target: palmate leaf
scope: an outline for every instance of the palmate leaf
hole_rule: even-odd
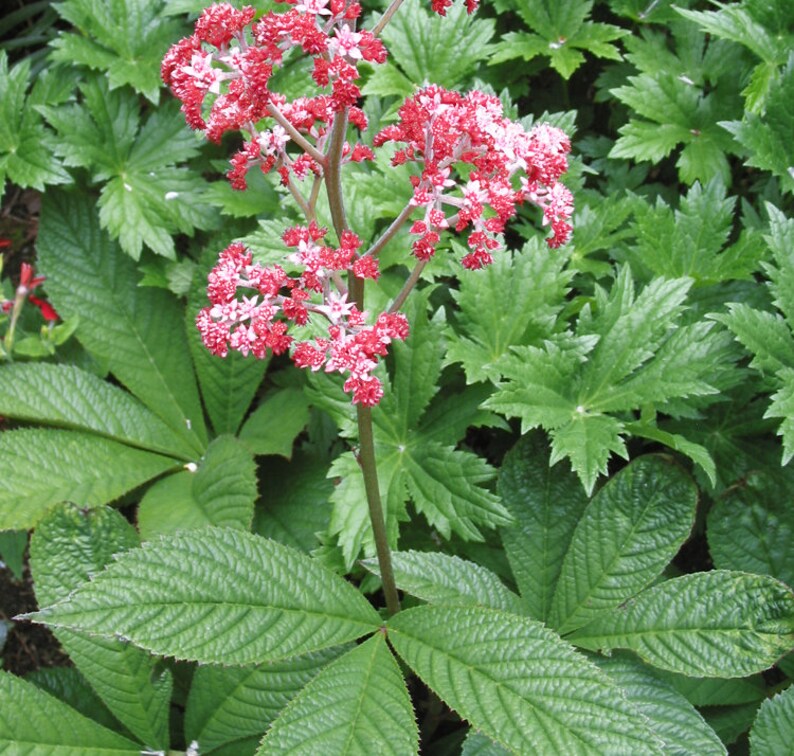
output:
[[[0,415],[28,421],[93,432],[119,442],[168,455],[189,459],[194,456],[194,450],[159,418],[127,392],[75,366],[40,363],[18,363],[0,368],[0,379],[4,387],[0,399]]]
[[[549,446],[541,432],[525,435],[506,455],[499,474],[498,491],[502,502],[515,522],[511,525],[500,529],[500,535],[527,613],[535,619],[546,622],[564,557],[568,549],[575,527],[589,501],[580,483],[568,464],[562,461],[553,467],[549,466]]]
[[[589,661],[538,622],[496,610],[470,607],[445,607],[432,605],[402,611],[389,620],[387,627],[390,642],[407,664],[455,711],[490,738],[516,752],[581,754],[597,752],[608,753],[662,754],[661,745],[617,687]]]
[[[595,658],[596,663],[622,689],[629,700],[648,720],[649,726],[664,743],[664,753],[673,756],[722,756],[727,750],[717,735],[706,723],[694,707],[668,683],[656,675],[650,668],[627,655],[617,654],[609,658]]]
[[[196,669],[192,679],[185,714],[185,738],[187,742],[198,741],[201,754],[211,754],[220,746],[227,744],[239,745],[239,741],[254,735],[258,740],[283,708],[325,666],[340,655],[343,649],[335,648],[280,662],[263,664],[252,667],[201,666]]]
[[[57,6],[58,13],[79,30],[80,34],[74,32],[61,35],[52,45],[56,50],[54,58],[72,64],[76,63],[97,69],[106,69],[112,89],[128,84],[156,105],[160,87],[159,62],[171,43],[181,36],[182,27],[178,20],[161,16],[162,0],[67,0]]]
[[[231,436],[220,436],[210,443],[196,470],[185,470],[157,481],[144,495],[137,512],[137,523],[143,539],[151,539],[158,535],[213,525],[246,530],[250,530],[257,493],[256,467],[252,456],[238,440]]]
[[[95,181],[105,182],[100,192],[100,222],[134,260],[140,257],[144,243],[159,255],[175,259],[175,248],[172,236],[178,232],[191,233],[195,227],[207,228],[212,222],[212,215],[201,196],[204,184],[198,175],[174,165],[195,155],[198,147],[196,137],[187,129],[175,103],[169,101],[150,115],[144,124],[140,125],[140,102],[129,89],[111,90],[105,78],[91,77],[81,85],[83,103],[42,109],[48,120],[58,131],[57,153],[63,156],[65,164],[87,167]]]
[[[140,756],[141,750],[140,745],[92,721],[62,702],[29,683],[5,671],[0,671],[0,700],[13,702],[12,706],[5,705],[0,708],[0,748],[3,752],[25,754],[46,754],[50,756],[72,756],[78,752],[83,756]]]
[[[763,116],[747,111],[742,120],[723,120],[718,124],[726,129],[746,150],[748,154],[745,164],[770,171],[779,178],[781,186],[787,192],[794,192],[794,178],[789,169],[794,163],[794,150],[787,136],[794,127],[794,107],[791,102],[794,97],[794,54],[791,54],[785,67],[775,83],[771,87],[766,99],[765,112]]]
[[[195,450],[200,453],[206,444],[204,421],[184,332],[180,326],[183,315],[178,302],[164,290],[137,287],[138,274],[131,260],[119,254],[117,246],[101,231],[90,198],[73,194],[49,192],[44,200],[37,246],[40,269],[47,275],[48,295],[63,317],[79,316],[78,337],[88,350],[106,360],[112,373]]]
[[[785,753],[794,738],[794,688],[790,688],[763,703],[760,708],[754,724],[750,732],[750,751],[753,756],[773,756],[780,753]]]
[[[165,748],[169,743],[168,728],[172,682],[170,671],[157,672],[158,660],[141,650],[119,640],[93,637],[89,634],[61,629],[56,634],[75,665],[101,697],[112,713],[143,743],[150,748]],[[139,538],[132,526],[118,513],[108,508],[86,511],[71,505],[55,510],[39,523],[31,541],[31,570],[35,581],[37,601],[42,605],[66,599],[72,591],[106,566],[114,556],[139,545]]]
[[[450,343],[445,355],[445,364],[462,363],[468,382],[484,381],[498,374],[493,364],[514,345],[537,344],[553,334],[557,316],[564,305],[572,273],[564,269],[567,259],[564,253],[550,254],[540,239],[533,239],[519,252],[503,252],[496,256],[494,263],[483,270],[461,279],[459,289],[451,291],[459,307],[458,327],[448,332]]]
[[[620,608],[603,614],[568,637],[571,642],[591,650],[622,648],[630,649],[654,666],[692,676],[741,677],[766,669],[794,647],[794,593],[784,584],[768,576],[717,570],[712,572],[692,574],[666,581],[643,592]]]
[[[548,431],[552,440],[551,464],[567,457],[588,492],[592,491],[598,476],[604,472],[611,452],[626,456],[623,435],[626,427],[620,413],[671,400],[717,393],[717,389],[706,381],[714,372],[714,364],[726,363],[730,357],[729,340],[706,323],[678,326],[691,280],[656,278],[636,296],[629,267],[622,268],[609,294],[598,287],[593,308],[586,306],[579,316],[575,334],[563,333],[545,341],[542,347],[513,347],[512,353],[499,360],[497,367],[505,379],[483,407],[522,419],[522,432],[539,426]]]
[[[0,465],[3,471],[3,487],[0,491],[0,529],[31,529],[53,505],[66,500],[78,502],[81,506],[94,507],[111,502],[131,490],[180,464],[172,458],[140,450],[90,434],[63,430],[21,429],[0,433]]]
[[[154,653],[203,662],[238,665],[279,660],[338,645],[375,630],[381,624],[377,613],[353,586],[308,557],[272,541],[230,529],[210,528],[164,537],[129,552],[75,592],[69,600],[34,613],[29,618],[57,627],[88,630],[99,635],[119,635]]]
[[[614,608],[643,589],[662,572],[688,537],[693,526],[697,501],[697,488],[685,472],[661,457],[645,456],[634,460],[609,481],[595,496],[579,520],[563,562],[547,622],[562,635],[586,624],[600,613]]]
[[[614,41],[628,33],[614,25],[586,20],[592,11],[593,0],[571,0],[561,3],[550,0],[502,0],[496,5],[502,10],[514,10],[534,33],[516,32],[508,33],[496,46],[496,52],[490,62],[497,63],[521,57],[528,61],[539,55],[549,56],[551,66],[567,80],[585,60],[581,51],[587,51],[597,56],[620,61],[620,53]]]
[[[368,756],[375,753],[385,756],[405,756],[418,753],[418,734],[409,696],[400,670],[386,643],[384,633],[377,634],[328,665],[295,697],[274,722],[263,740],[257,755],[283,754],[312,756],[320,750],[329,756]]]
[[[520,599],[502,583],[498,576],[481,565],[438,552],[392,552],[392,564],[397,587],[407,593],[430,603],[457,606],[480,606],[520,614],[522,610]],[[380,576],[380,570],[377,560],[371,559],[362,562],[367,569]]]
[[[309,401],[301,387],[285,387],[269,394],[250,415],[240,430],[239,438],[255,455],[276,454],[291,458],[295,439],[305,427],[309,419]]]
[[[26,94],[30,75],[30,60],[24,60],[9,69],[6,51],[0,49],[0,198],[2,195],[6,177],[21,187],[32,187],[40,191],[47,185],[69,183],[72,179],[52,153],[51,134],[47,134],[38,111],[33,107]]]

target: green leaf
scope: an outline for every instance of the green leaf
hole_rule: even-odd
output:
[[[0,49],[0,196],[1,198],[6,177],[21,187],[32,187],[42,192],[46,185],[70,183],[71,178],[53,154],[51,136],[44,128],[39,114],[26,95],[30,73],[30,60],[23,60],[9,69],[6,51]]]
[[[652,730],[664,743],[664,753],[680,756],[720,756],[728,753],[717,735],[706,723],[693,706],[667,682],[660,678],[648,667],[626,655],[616,655],[609,658],[596,658],[598,665],[624,692],[640,713],[647,717]]]
[[[501,746],[495,743],[483,734],[472,729],[469,732],[463,745],[461,756],[509,756],[510,752]]]
[[[319,748],[329,756],[367,756],[373,753],[398,756],[418,753],[418,734],[409,696],[400,670],[386,643],[385,634],[378,633],[327,666],[299,693],[274,722],[257,752],[257,756],[275,754],[317,754]]]
[[[792,475],[784,470],[775,475],[755,472],[747,476],[742,483],[729,489],[710,510],[707,521],[709,550],[716,568],[738,570],[760,574],[768,574],[790,585],[794,585],[794,555],[790,546],[794,539],[794,512],[790,506]]]
[[[286,387],[269,394],[247,419],[238,434],[240,439],[254,455],[277,454],[287,458],[291,458],[295,439],[304,429],[309,419],[309,402],[302,388]]]
[[[397,14],[383,31],[383,39],[389,51],[390,61],[386,66],[397,65],[412,83],[430,81],[445,87],[459,86],[474,70],[480,60],[484,60],[488,54],[488,44],[494,32],[494,21],[473,15],[469,16],[460,4],[449,9],[446,18],[441,18],[420,6],[413,8],[410,14],[405,13]]]
[[[451,341],[445,357],[445,364],[462,363],[468,382],[484,381],[498,374],[493,364],[513,346],[532,343],[537,345],[552,334],[560,311],[564,305],[572,273],[563,269],[567,261],[565,253],[551,253],[539,239],[533,239],[519,252],[503,252],[496,256],[493,264],[484,269],[461,278],[459,290],[453,290],[452,294],[460,308],[459,319],[460,327],[450,333]]]
[[[567,464],[559,463],[553,468],[548,464],[549,448],[542,434],[534,433],[523,437],[505,457],[499,476],[498,492],[504,505],[514,520],[514,524],[501,529],[500,533],[509,562],[528,613],[534,618],[541,621],[547,620],[564,555],[568,549],[576,524],[584,511],[588,500],[580,483]]]
[[[760,708],[754,724],[750,732],[750,753],[754,756],[772,756],[787,752],[794,738],[794,688],[789,688],[763,703]]]
[[[52,45],[56,49],[53,58],[73,65],[77,63],[97,69],[106,69],[111,88],[116,88],[127,83],[153,103],[157,103],[160,88],[159,63],[168,48],[180,35],[183,30],[178,20],[165,17],[161,14],[162,0],[66,0],[55,7],[61,16],[77,28],[76,32],[62,34]]]
[[[0,495],[0,529],[30,529],[54,505],[65,500],[77,501],[81,506],[94,507],[114,501],[118,497],[175,466],[175,459],[139,450],[93,435],[70,431],[22,429],[0,433],[0,466],[3,470],[4,485]]]
[[[767,95],[765,112],[764,116],[746,111],[742,120],[720,121],[719,125],[726,129],[750,153],[745,161],[747,165],[770,171],[780,179],[780,184],[784,191],[790,192],[794,191],[794,177],[789,169],[794,165],[794,149],[788,136],[794,127],[794,55],[790,53],[787,64]]]
[[[704,678],[696,678],[656,669],[655,674],[666,681],[694,706],[701,707],[736,705],[757,702],[765,698],[767,687],[762,675],[736,679]]]
[[[726,325],[734,334],[739,342],[755,355],[751,363],[752,366],[765,373],[775,373],[784,369],[794,369],[794,342],[790,328],[781,316],[755,309],[743,303],[729,304],[728,314],[719,314],[712,316]]]
[[[240,665],[287,658],[344,643],[378,628],[379,615],[352,585],[304,555],[270,540],[229,529],[207,528],[200,531],[181,533],[144,544],[142,549],[130,551],[74,593],[70,600],[32,614],[29,618],[57,627],[82,628],[101,635],[119,634],[153,653],[204,662]]]
[[[71,756],[76,753],[86,756],[139,756],[141,750],[139,745],[105,728],[29,683],[7,672],[0,671],[0,699],[14,704],[0,708],[0,749],[9,753],[44,754],[51,756]]]
[[[330,499],[334,489],[332,482],[327,477],[329,465],[327,460],[298,452],[289,463],[283,459],[272,458],[260,465],[262,481],[279,481],[278,486],[269,486],[262,506],[257,507],[254,519],[254,531],[265,537],[270,538],[302,551],[311,552],[318,544],[317,534],[327,531],[331,512]]]
[[[397,588],[430,603],[457,606],[481,606],[519,614],[523,613],[519,597],[509,590],[494,573],[478,564],[438,552],[392,552],[392,563]],[[381,577],[377,559],[363,560],[364,567]]]
[[[203,451],[206,439],[203,416],[184,332],[179,325],[182,321],[182,311],[177,301],[166,291],[137,287],[138,274],[131,260],[120,254],[117,248],[100,229],[89,198],[73,194],[49,192],[44,200],[38,242],[38,257],[41,270],[47,275],[48,292],[51,300],[63,317],[79,316],[78,337],[93,354],[106,361],[112,373],[198,452]]]
[[[209,304],[206,293],[207,275],[218,259],[218,250],[208,247],[195,271],[186,309],[185,319],[189,345],[204,405],[213,429],[217,435],[224,433],[236,434],[258,389],[270,360],[248,359],[238,352],[232,350],[225,359],[212,354],[203,344],[195,322],[198,311]]]
[[[646,456],[633,461],[610,480],[595,496],[578,522],[563,563],[547,622],[562,635],[585,625],[601,613],[614,608],[643,589],[659,576],[688,537],[693,526],[698,496],[696,487],[684,471],[662,457]]]
[[[331,649],[284,661],[250,667],[199,666],[193,675],[185,715],[185,741],[198,741],[202,753],[210,753],[220,746],[251,735],[262,736],[269,725],[292,698],[331,661],[340,655],[339,649]]]
[[[40,363],[18,363],[0,368],[0,378],[5,388],[0,397],[0,414],[18,419],[97,433],[110,439],[159,453],[190,459],[194,452],[184,439],[177,435],[161,420],[127,392],[75,366]]]
[[[604,614],[569,636],[570,641],[591,650],[622,648],[633,650],[645,661],[660,668],[692,676],[741,677],[766,669],[794,646],[794,595],[788,587],[770,577],[723,571],[689,574],[670,580],[647,590],[618,609]]]
[[[230,436],[220,436],[210,443],[196,470],[184,470],[160,480],[147,490],[138,508],[137,521],[142,538],[149,540],[158,535],[204,527],[210,525],[246,530],[250,530],[257,493],[256,468],[251,454],[238,440]]]
[[[518,753],[604,753],[661,754],[662,750],[640,716],[602,672],[539,622],[491,609],[429,605],[400,612],[388,621],[389,640],[399,654],[438,695],[474,727],[498,743]]]
[[[157,660],[142,651],[119,640],[93,637],[87,633],[59,630],[56,635],[73,662],[117,718],[138,738],[149,747],[161,749],[167,746],[172,680],[169,672],[159,673],[156,669]],[[31,542],[31,568],[34,578],[38,603],[42,605],[66,599],[73,591],[112,561],[113,557],[139,545],[139,538],[130,524],[115,511],[107,508],[90,511],[71,505],[53,511],[38,524]]]
[[[24,530],[17,531],[5,530],[0,532],[0,569],[7,568],[16,580],[22,580],[24,568],[24,554],[28,544],[28,533]]]

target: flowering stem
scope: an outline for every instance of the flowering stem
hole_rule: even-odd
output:
[[[379,489],[376,466],[372,422],[371,407],[357,404],[357,413],[359,441],[360,446],[358,460],[363,474],[369,510],[369,514],[375,541],[376,549],[388,614],[393,615],[401,610],[391,561],[391,557]]]
[[[337,236],[340,240],[343,232],[347,227],[347,222],[343,199],[341,180],[342,154],[347,126],[347,109],[335,115],[327,152],[323,159],[324,163],[327,195],[334,226]]]
[[[301,134],[297,130],[286,118],[274,104],[268,104],[268,113],[283,127],[293,141],[299,146],[318,163],[321,165],[325,165],[325,156]]]
[[[410,202],[394,220],[390,225],[383,233],[362,256],[371,256],[376,257],[386,245],[396,234],[415,208]]]
[[[295,186],[290,176],[287,180],[287,187],[295,200],[308,220],[313,216],[313,212],[309,204],[296,186]]]
[[[428,260],[420,260],[417,263],[399,293],[386,312],[390,314],[399,311],[410,293],[418,281],[424,268],[427,264]]]
[[[393,0],[372,30],[373,35],[377,37],[395,14],[403,2],[403,0]]]

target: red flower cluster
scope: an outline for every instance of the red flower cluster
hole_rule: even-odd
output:
[[[294,250],[287,259],[301,267],[304,272],[293,276],[277,265],[265,267],[253,262],[251,253],[237,242],[224,250],[208,278],[208,295],[212,305],[200,311],[196,322],[206,348],[224,358],[230,349],[263,358],[270,352],[278,356],[294,345],[292,357],[297,367],[347,374],[344,390],[352,394],[353,403],[376,405],[383,394],[381,382],[371,374],[393,339],[404,340],[408,334],[408,322],[402,314],[382,313],[372,327],[365,324],[366,314],[347,301],[346,295],[330,292],[330,282],[337,273],[351,270],[358,277],[376,277],[378,264],[372,258],[359,255],[360,239],[351,232],[343,233],[339,249],[321,245],[327,231],[311,223],[308,227],[298,226],[288,229],[283,237],[286,246]],[[328,338],[309,338],[299,342],[289,333],[290,327],[307,325],[313,316],[320,316],[328,322]],[[240,290],[248,292],[237,299]]]
[[[498,98],[474,91],[464,95],[430,84],[406,101],[399,110],[400,122],[382,130],[373,140],[376,147],[390,141],[406,144],[395,155],[392,162],[396,165],[412,161],[422,164],[422,175],[413,177],[414,190],[413,205],[424,208],[424,218],[414,223],[410,231],[419,237],[413,244],[413,252],[418,259],[427,259],[433,255],[443,230],[452,227],[459,232],[471,226],[468,241],[471,251],[462,261],[466,268],[477,269],[492,262],[492,251],[501,246],[498,236],[515,213],[517,205],[527,200],[543,208],[544,223],[552,225],[553,235],[547,242],[555,248],[568,239],[572,227],[568,223],[573,207],[572,194],[557,180],[567,169],[568,137],[558,128],[541,125],[527,132],[518,124],[504,117],[501,103]],[[512,178],[521,172],[520,188],[513,188]],[[449,216],[446,208],[453,208]]]
[[[318,174],[323,170],[315,158],[322,152],[336,114],[349,108],[349,120],[360,129],[366,128],[366,117],[355,105],[361,94],[356,82],[360,60],[383,64],[387,57],[383,44],[370,31],[352,31],[351,24],[362,12],[359,4],[350,0],[284,0],[295,7],[283,13],[268,12],[254,23],[255,9],[247,5],[239,11],[227,3],[216,4],[205,10],[197,21],[194,34],[173,46],[162,60],[161,76],[181,103],[189,126],[202,130],[211,141],[218,142],[226,131],[247,131],[251,140],[234,156],[229,176],[234,188],[245,189],[247,171],[258,163],[266,174],[275,167],[286,183],[291,172],[301,178],[311,172]],[[288,103],[285,97],[270,90],[270,78],[294,47],[313,58],[313,78],[316,86],[331,91]],[[293,158],[285,149],[290,137],[290,126],[316,150],[314,157],[305,152]],[[346,146],[345,160],[359,161],[373,158],[369,148]],[[277,123],[272,128],[261,130],[258,125],[265,117],[274,117]]]
[[[60,317],[54,307],[48,302],[30,293],[40,286],[45,280],[45,276],[34,276],[34,268],[28,263],[22,262],[21,267],[19,284],[16,290],[16,299],[25,299],[39,309],[44,319],[49,322],[57,321]],[[0,310],[5,313],[11,312],[15,305],[15,300],[1,300],[0,305]],[[0,247],[8,246],[4,239],[0,239]]]

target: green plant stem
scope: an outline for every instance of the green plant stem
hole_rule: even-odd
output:
[[[357,416],[359,440],[359,449],[358,460],[363,474],[370,518],[374,537],[387,611],[390,616],[399,612],[400,606],[392,564],[378,482],[372,425],[371,407],[358,404],[357,409]]]
[[[427,264],[428,260],[420,260],[415,266],[397,296],[389,307],[387,312],[391,314],[397,312],[402,306],[410,293],[418,281],[424,268]]]
[[[382,503],[380,495],[374,443],[371,408],[360,404],[356,406],[359,441],[358,460],[364,480],[370,521],[373,532],[388,615],[392,615],[401,610],[393,571]],[[347,226],[341,182],[342,151],[347,124],[347,110],[335,118],[324,163],[325,185],[335,231],[340,239]],[[360,310],[364,309],[364,280],[356,277],[351,272],[349,280],[349,294]]]
[[[393,0],[372,30],[373,36],[378,36],[391,19],[402,4],[404,0]]]

